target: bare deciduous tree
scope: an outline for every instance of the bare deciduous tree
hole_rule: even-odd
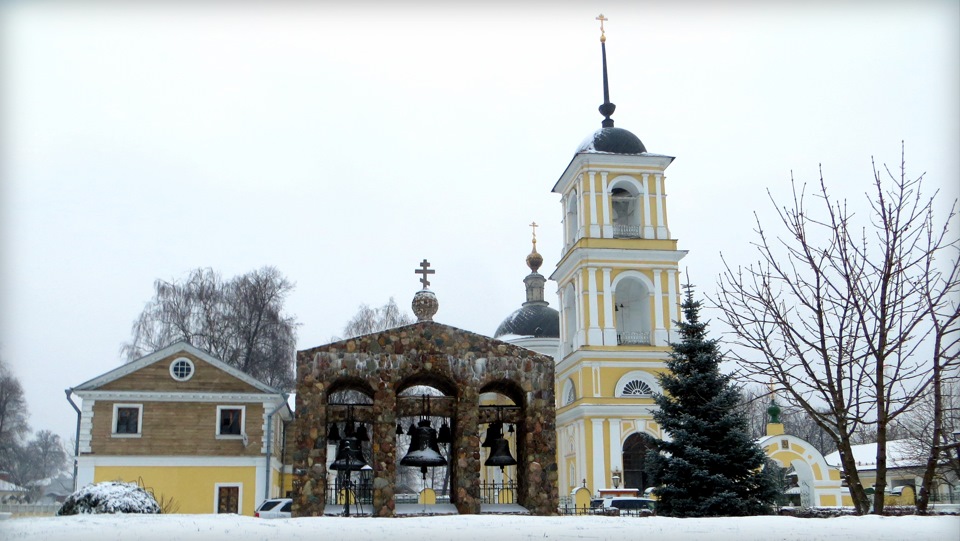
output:
[[[364,303],[360,305],[357,312],[344,327],[343,332],[345,338],[352,338],[414,323],[414,319],[398,307],[392,296],[386,304],[378,308],[372,308]],[[339,341],[338,337],[332,341]]]
[[[0,469],[5,469],[11,459],[9,454],[13,448],[20,444],[21,438],[30,431],[27,421],[28,413],[26,401],[24,397],[23,390],[18,378],[10,371],[4,360],[0,357]]]
[[[958,291],[957,273],[943,270],[957,267],[958,240],[950,233],[953,211],[939,227],[933,219],[933,199],[921,195],[922,177],[908,178],[902,158],[899,174],[874,169],[874,184],[868,196],[870,207],[867,221],[858,225],[846,202],[832,199],[821,173],[816,199],[820,205],[810,205],[804,188],[794,187],[792,204],[776,208],[785,233],[772,239],[757,218],[759,262],[735,269],[726,260],[716,303],[733,333],[737,359],[746,374],[762,384],[772,378],[790,404],[802,408],[832,439],[838,450],[853,501],[859,514],[869,512],[871,505],[859,476],[851,449],[857,433],[867,427],[877,435],[877,481],[872,510],[882,513],[886,471],[886,445],[889,424],[909,409],[934,380],[927,343],[945,331],[934,323],[930,314],[956,311],[951,299]]]
[[[283,302],[294,286],[274,267],[265,267],[225,281],[211,269],[194,269],[183,282],[156,280],[155,294],[134,323],[132,340],[122,346],[121,351],[129,362],[181,340],[205,350],[225,362],[278,389],[289,390],[293,387],[297,324],[294,317],[283,314]]]

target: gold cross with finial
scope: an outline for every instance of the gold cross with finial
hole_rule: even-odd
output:
[[[534,242],[536,239],[536,227],[538,227],[538,223],[537,225],[536,222],[531,222],[533,223],[529,224],[533,231],[533,236]]]
[[[597,17],[595,19],[601,22],[601,40],[604,41],[605,39],[604,26],[604,22],[610,19],[605,18],[603,14],[602,13]]]

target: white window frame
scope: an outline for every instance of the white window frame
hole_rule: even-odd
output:
[[[215,434],[217,439],[226,439],[239,440],[245,437],[245,406],[241,405],[218,405],[215,420]],[[238,408],[241,412],[240,420],[241,426],[240,434],[220,434],[221,418],[221,412],[224,410],[237,410]]]
[[[243,483],[231,482],[233,483],[215,483],[213,494],[213,503],[212,514],[218,514],[219,492],[221,487],[222,488],[238,487],[238,496],[237,515],[243,515]]]
[[[195,365],[192,360],[186,357],[178,357],[171,362],[169,366],[169,372],[172,378],[177,381],[182,382],[188,381],[192,378],[195,373],[196,369]],[[174,371],[174,366],[181,362],[186,362],[190,367],[190,372],[188,376],[182,378],[177,376]]]
[[[143,429],[142,417],[143,415],[143,404],[123,403],[113,403],[113,413],[111,429],[111,437],[116,438],[141,438]],[[137,433],[118,433],[117,428],[119,409],[121,408],[136,408],[138,412]]]

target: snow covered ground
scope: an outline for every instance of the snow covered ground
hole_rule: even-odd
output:
[[[960,516],[919,517],[844,517],[825,519],[803,519],[788,517],[762,517],[695,519],[616,517],[542,517],[493,515],[417,517],[388,519],[331,517],[266,520],[233,515],[87,515],[83,516],[10,519],[0,521],[0,540],[85,541],[302,541],[336,541],[340,540],[399,541],[445,540],[468,541],[558,540],[621,541],[629,540],[790,541],[848,541],[859,540],[882,541],[954,541],[960,539]]]

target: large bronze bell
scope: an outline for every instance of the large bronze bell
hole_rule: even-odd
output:
[[[489,424],[485,438],[480,447],[491,448],[495,440],[503,438],[502,431],[503,422],[499,421],[495,421]]]
[[[447,462],[440,453],[437,442],[437,432],[431,425],[429,420],[424,419],[419,422],[410,444],[407,455],[401,459],[400,465],[405,466],[410,466],[421,467],[421,471],[425,471],[426,467],[444,466]]]
[[[493,441],[491,447],[490,455],[484,463],[485,466],[494,466],[502,469],[506,466],[516,465],[518,463],[511,454],[509,447],[509,441],[501,437]]]
[[[330,470],[347,471],[359,471],[367,464],[363,457],[361,449],[360,442],[355,438],[350,437],[341,439],[338,445],[336,459],[330,466]]]

